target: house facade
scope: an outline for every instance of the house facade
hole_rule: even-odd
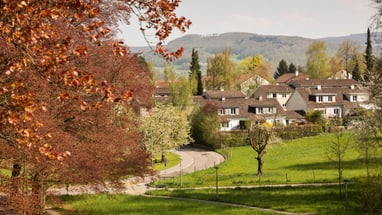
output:
[[[294,89],[288,85],[284,84],[277,84],[275,85],[263,85],[259,86],[253,94],[252,97],[253,97],[260,100],[260,99],[264,98],[269,99],[275,99],[283,108],[286,112],[286,104],[290,97],[294,91]]]
[[[292,121],[302,120],[303,116],[296,114],[291,114],[283,109],[277,100],[266,98],[248,98],[240,90],[233,90],[227,91],[222,90],[218,91],[206,91],[202,97],[204,101],[202,103],[199,99],[199,104],[205,103],[208,101],[213,101],[219,106],[217,113],[220,119],[220,131],[228,131],[240,129],[240,122],[244,120],[249,120],[254,123],[261,123],[266,122],[271,125],[275,123],[285,125],[289,125]]]
[[[350,79],[337,79],[339,80],[331,79],[318,79],[314,80],[301,80],[292,82],[291,86],[295,88],[294,92],[286,104],[286,109],[290,111],[305,112],[317,110],[320,111],[328,118],[342,118],[346,115],[351,113],[352,110],[362,108],[362,105],[367,103],[369,100],[369,96],[368,91],[361,86],[357,81]]]

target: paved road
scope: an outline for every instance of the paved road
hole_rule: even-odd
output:
[[[224,161],[224,157],[220,154],[212,151],[209,151],[198,148],[189,147],[185,147],[179,150],[173,150],[172,152],[178,154],[181,159],[180,164],[159,172],[159,177],[163,178],[179,176],[181,172],[183,175],[189,173],[210,168]],[[153,181],[158,179],[158,177],[151,176],[146,178],[137,177],[126,180],[123,181],[125,189],[119,190],[114,190],[107,186],[71,186],[67,188],[60,188],[50,189],[47,193],[54,195],[61,195],[65,194],[72,195],[77,195],[85,193],[89,194],[103,192],[114,193],[124,193],[134,195],[142,195],[146,192],[148,188],[147,184]]]
[[[180,150],[171,151],[177,154],[181,158],[181,162],[177,165],[168,169],[161,171],[159,175],[163,178],[166,177],[170,177],[179,176],[180,173],[185,174],[210,168],[223,162],[225,158],[220,154],[213,151],[208,151],[198,148],[187,147]]]

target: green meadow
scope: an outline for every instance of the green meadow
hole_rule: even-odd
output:
[[[118,195],[84,195],[80,196],[62,196],[61,199],[64,203],[65,207],[58,209],[54,209],[64,215],[141,215],[145,214],[156,215],[195,215],[200,214],[219,215],[223,214],[226,215],[248,214],[268,215],[275,214],[270,212],[264,212],[260,210],[246,208],[227,206],[228,205],[213,204],[206,202],[181,200],[175,199],[161,198],[140,196]]]
[[[278,214],[277,211],[310,214],[344,214],[346,209],[347,215],[363,214],[361,194],[362,190],[361,180],[366,176],[365,165],[355,142],[346,152],[343,164],[343,177],[350,180],[346,190],[344,184],[341,184],[341,196],[339,191],[338,174],[335,163],[330,161],[327,154],[329,144],[333,139],[333,135],[324,135],[298,139],[268,146],[267,153],[263,156],[264,162],[263,175],[260,179],[256,174],[257,170],[256,154],[251,147],[242,147],[226,148],[218,151],[227,157],[226,161],[215,168],[211,168],[182,176],[182,181],[179,177],[157,181],[151,186],[165,185],[165,189],[152,190],[147,194],[153,196],[102,195],[66,196],[62,197],[65,208],[70,208],[69,214],[187,214]],[[244,208],[226,205],[218,205],[205,202],[199,202],[195,199],[216,202],[232,203],[241,205],[275,210],[275,212],[266,212],[251,208]],[[176,163],[178,158],[174,155],[169,155],[168,159]],[[171,197],[184,198],[188,200],[172,199],[165,199]],[[218,190],[216,190],[216,182],[218,182]],[[381,161],[379,157],[377,164]],[[156,196],[167,196],[162,198]]]
[[[336,168],[336,163],[329,160],[327,151],[330,143],[333,139],[333,135],[326,135],[298,139],[268,146],[267,151],[263,158],[264,162],[263,169],[263,175],[261,178],[257,176],[257,164],[255,151],[250,146],[229,148],[219,150],[219,152],[225,155],[228,159],[223,163],[219,165],[217,170],[213,168],[182,176],[182,187],[208,187],[215,186],[216,182],[216,170],[218,174],[218,181],[220,186],[238,186],[249,185],[282,184],[319,183],[338,182],[338,172]],[[366,175],[365,165],[355,142],[346,152],[343,164],[343,178],[350,180],[356,180]],[[162,184],[168,187],[180,187],[180,177],[158,181],[155,184]]]

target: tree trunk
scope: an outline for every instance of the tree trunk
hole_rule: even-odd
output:
[[[338,175],[339,191],[339,196],[341,200],[342,198],[342,164],[340,159],[339,162],[338,171]]]
[[[9,198],[7,204],[7,208],[8,206],[10,210],[14,210],[18,211],[19,214],[21,212],[17,210],[21,209],[18,207],[23,204],[23,200],[20,194],[20,190],[22,181],[21,181],[19,176],[21,175],[22,166],[21,165],[16,159],[13,164],[11,176],[9,195]]]
[[[256,159],[258,163],[257,176],[262,176],[262,172],[263,174],[262,169],[263,164],[262,157],[258,156]]]
[[[13,167],[12,170],[12,179],[11,177],[12,185],[12,193],[18,193],[19,187],[19,182],[18,177],[20,176],[22,167],[19,163],[18,161],[14,161]]]
[[[32,198],[34,198],[30,201],[33,201],[35,206],[33,215],[34,214],[44,214],[45,210],[45,191],[41,177],[39,173],[35,173],[31,179],[32,181]]]

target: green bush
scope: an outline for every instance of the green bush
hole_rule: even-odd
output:
[[[253,123],[249,120],[240,120],[239,122],[240,126],[240,130],[241,129],[247,130],[251,128],[252,124]]]
[[[323,129],[321,125],[315,124],[307,124],[309,125],[289,126],[283,127],[279,127],[275,128],[276,135],[281,138],[285,140],[295,139],[304,137],[315,136],[323,132]]]

